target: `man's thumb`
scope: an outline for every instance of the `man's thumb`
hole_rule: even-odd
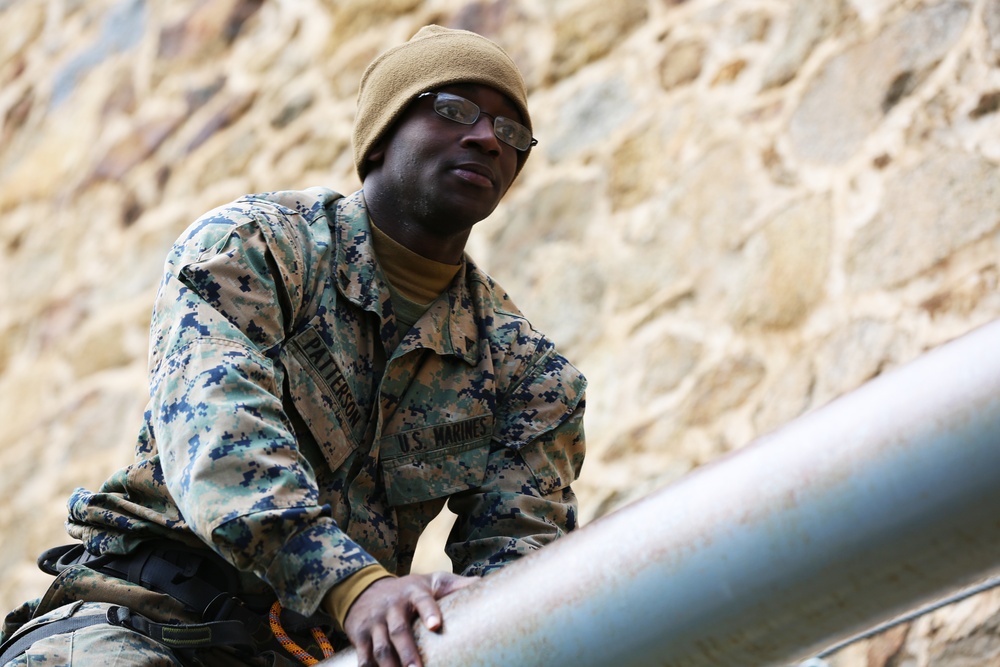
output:
[[[477,577],[467,577],[445,572],[440,572],[432,575],[432,588],[435,599],[439,599],[476,583],[480,579]]]

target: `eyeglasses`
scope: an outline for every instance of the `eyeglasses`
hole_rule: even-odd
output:
[[[481,114],[491,116],[481,111],[480,107],[471,101],[462,97],[447,93],[426,92],[417,96],[416,100],[428,97],[434,97],[434,103],[433,107],[436,113],[449,120],[467,125],[475,124]],[[531,132],[526,126],[509,118],[501,116],[492,116],[494,133],[498,139],[522,152],[537,144],[537,140],[532,137]]]

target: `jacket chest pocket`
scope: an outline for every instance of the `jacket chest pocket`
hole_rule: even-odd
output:
[[[493,426],[493,415],[485,415],[407,431],[385,437],[380,444],[380,451],[383,479],[390,505],[402,505],[430,500],[480,486],[485,478],[491,445]]]

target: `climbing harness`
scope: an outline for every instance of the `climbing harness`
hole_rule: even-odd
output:
[[[32,644],[47,637],[102,623],[124,627],[149,637],[173,650],[178,657],[189,658],[199,649],[226,647],[250,657],[269,651],[286,651],[307,666],[320,662],[294,641],[282,623],[282,612],[293,633],[301,633],[307,628],[326,659],[334,655],[334,649],[322,627],[309,623],[309,619],[282,608],[273,595],[254,595],[242,590],[236,570],[215,554],[173,543],[149,543],[126,555],[93,556],[80,544],[57,547],[44,552],[38,559],[40,569],[55,576],[73,565],[84,565],[94,570],[170,596],[203,619],[202,623],[157,623],[120,605],[111,605],[107,614],[59,619],[15,634],[0,647],[0,665],[22,654]]]

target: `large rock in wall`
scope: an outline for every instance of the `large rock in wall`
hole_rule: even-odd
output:
[[[0,0],[0,435],[0,606],[10,607],[45,587],[32,562],[39,550],[63,541],[64,498],[77,485],[93,488],[129,459],[145,399],[146,326],[163,258],[174,237],[200,213],[246,192],[323,185],[347,192],[357,188],[349,137],[357,83],[370,58],[431,22],[481,31],[504,45],[526,73],[539,145],[501,208],[473,234],[470,250],[589,377],[589,457],[578,489],[587,522],[922,353],[1000,315],[1000,178],[1000,0],[664,0],[322,1],[210,0],[162,3],[145,0]],[[831,662],[865,667],[996,664],[1000,595],[985,594],[844,650]],[[440,525],[423,548],[420,568],[440,567]]]

